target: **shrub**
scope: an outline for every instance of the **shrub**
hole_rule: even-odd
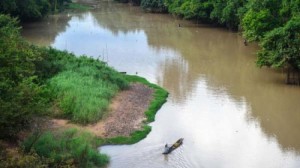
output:
[[[21,129],[25,127],[33,116],[45,111],[45,102],[47,102],[47,98],[43,97],[44,91],[44,86],[38,84],[37,82],[38,76],[35,75],[36,67],[35,62],[41,59],[39,52],[23,40],[20,35],[17,20],[5,15],[0,15],[0,108],[0,112],[1,116],[0,121],[0,132],[1,130],[0,138],[13,136]]]
[[[49,158],[52,162],[47,166],[53,167],[57,167],[65,165],[72,165],[78,167],[102,167],[108,163],[108,157],[105,155],[99,153],[97,149],[98,144],[96,138],[90,134],[85,132],[80,132],[75,129],[70,129],[63,132],[55,132],[57,133],[50,132],[46,132],[40,135],[34,134],[27,139],[23,143],[24,151],[27,152],[34,150],[40,157]]]

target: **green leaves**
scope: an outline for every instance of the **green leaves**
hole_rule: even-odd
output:
[[[23,21],[27,21],[38,20],[44,17],[51,12],[56,12],[57,10],[61,11],[64,7],[65,2],[66,3],[71,3],[71,0],[1,0],[0,3],[0,13],[9,14],[15,17],[19,17],[19,19]]]
[[[5,15],[0,15],[0,94],[0,116],[1,114],[0,125],[1,137],[14,136],[18,130],[24,128],[34,114],[36,115],[42,112],[44,108],[44,104],[42,102],[47,101],[41,97],[43,86],[36,83],[37,79],[35,75],[35,64],[34,62],[40,59],[39,52],[33,48],[20,37],[19,28],[17,27],[18,21]]]
[[[255,10],[250,9],[245,15],[242,21],[242,26],[244,30],[243,34],[248,40],[249,41],[256,41],[261,39],[265,33],[271,30],[275,27],[276,23],[276,21],[274,17],[273,17],[268,9],[260,10],[259,12],[253,11]]]
[[[282,27],[277,28],[267,33],[260,43],[262,49],[259,53],[257,63],[260,66],[273,66],[271,67],[279,68],[287,65],[292,67],[296,69],[300,69],[300,17],[294,17]]]
[[[62,132],[47,132],[40,134],[33,134],[22,143],[26,153],[27,153],[33,150],[42,158],[46,158],[49,160],[48,167],[79,167],[83,168],[98,167],[102,167],[108,163],[108,156],[99,153],[97,149],[98,145],[96,137],[92,136],[90,133],[84,132],[80,132],[76,129],[69,129]]]

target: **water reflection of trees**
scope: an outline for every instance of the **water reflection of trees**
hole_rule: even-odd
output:
[[[32,23],[25,23],[21,26],[24,28],[24,32],[23,30],[21,35],[28,39],[35,44],[37,44],[43,46],[48,46],[53,43],[58,34],[62,32],[65,32],[68,25],[69,20],[72,18],[70,15],[64,14],[60,14],[62,15],[52,15],[45,19],[41,21]]]
[[[143,22],[144,24],[143,17],[137,13],[141,13],[140,9],[137,7],[133,7],[129,5],[121,4],[115,2],[107,1],[105,2],[101,2],[101,6],[100,4],[97,10],[96,10],[92,13],[95,20],[101,27],[110,31],[115,35],[116,35],[121,32],[126,34],[128,32],[133,32],[141,30],[143,27]]]

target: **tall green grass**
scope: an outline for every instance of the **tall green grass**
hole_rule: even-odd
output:
[[[99,120],[102,116],[109,104],[109,100],[114,96],[119,89],[116,85],[100,79],[96,79],[92,77],[85,76],[77,72],[71,71],[64,71],[51,79],[50,84],[51,88],[57,95],[59,105],[62,109],[63,116],[68,118],[75,122],[85,124]]]
[[[102,118],[103,115],[106,111],[112,97],[121,89],[128,87],[128,82],[126,81],[124,76],[108,66],[104,63],[84,56],[76,57],[71,54],[50,49],[50,52],[55,59],[56,60],[50,60],[59,67],[59,72],[49,80],[49,89],[51,90],[57,105],[61,109],[59,115],[69,119],[74,122],[84,124],[95,122]]]
[[[41,135],[35,134],[31,136],[24,141],[22,145],[26,153],[27,153],[33,150],[41,157],[46,158],[51,161],[48,165],[50,167],[69,167],[73,166],[85,168],[96,167],[101,167],[105,166],[108,162],[109,158],[105,155],[99,153],[97,149],[98,144],[98,140],[90,134],[86,132],[80,132],[75,129],[70,129],[63,132],[45,132]]]

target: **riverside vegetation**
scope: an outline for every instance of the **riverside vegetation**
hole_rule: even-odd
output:
[[[103,62],[84,56],[77,57],[74,55],[65,51],[61,51],[51,48],[44,48],[35,46],[28,43],[21,37],[17,19],[0,13],[0,112],[1,116],[0,123],[0,146],[1,150],[0,155],[0,163],[5,167],[102,167],[108,163],[108,157],[99,153],[97,147],[104,144],[116,144],[133,143],[137,142],[143,138],[151,131],[151,127],[146,125],[146,123],[153,121],[156,112],[166,100],[168,93],[161,88],[148,82],[144,79],[136,76],[127,76],[116,71]],[[46,117],[54,117],[65,118],[75,123],[84,124],[93,123],[101,119],[106,111],[111,100],[119,91],[127,88],[131,82],[138,82],[143,83],[154,89],[153,101],[150,103],[149,110],[144,113],[148,119],[145,123],[143,129],[132,133],[130,137],[116,137],[107,139],[96,137],[92,134],[75,129],[59,130],[52,130],[42,129],[39,125],[35,126],[37,120]],[[21,144],[17,150],[8,150],[16,144]],[[20,19],[28,20],[30,16],[22,17],[21,15]],[[31,130],[29,133],[25,131],[25,135],[21,134],[24,130]],[[21,13],[13,13],[12,16],[18,15]],[[6,1],[1,1],[1,3],[9,3]],[[37,18],[33,16],[33,21]],[[39,1],[29,1],[32,2],[41,2]]]

